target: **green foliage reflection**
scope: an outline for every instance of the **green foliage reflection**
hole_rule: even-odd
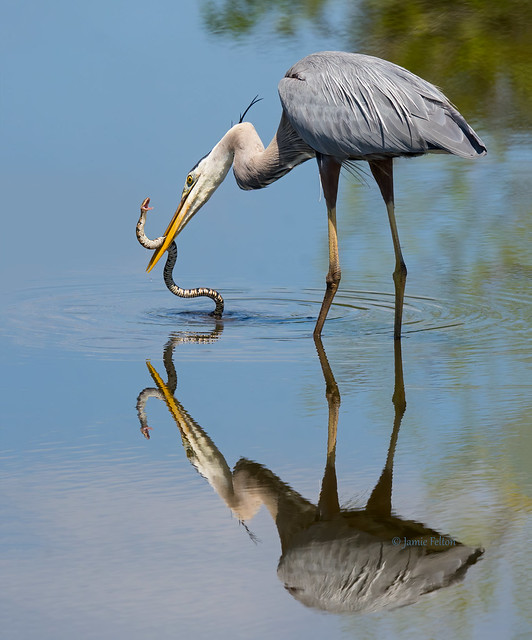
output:
[[[204,0],[202,7],[203,20],[208,31],[218,36],[241,40],[257,33],[258,29],[279,38],[295,38],[300,31],[311,26],[323,35],[336,36],[335,48],[370,53],[393,61],[439,85],[469,118],[490,119],[497,127],[530,128],[532,122],[532,2],[525,0],[449,0],[443,4],[432,0],[364,0],[360,3],[347,3],[331,0]],[[327,19],[334,8],[344,12],[341,33]]]
[[[530,112],[532,104],[532,3],[528,0],[508,0],[504,3],[499,0],[448,0],[444,5],[428,0],[366,0],[361,7],[361,12],[356,25],[351,31],[354,37],[351,44],[358,43],[368,52],[390,59],[439,84],[459,103],[460,109],[469,114],[475,113],[480,117],[502,118],[510,125],[527,126],[532,123]]]
[[[238,39],[249,34],[257,27],[264,27],[269,21],[276,36],[288,37],[292,36],[305,24],[312,24],[318,26],[322,23],[324,6],[331,0],[225,0],[221,2],[214,0],[206,0],[202,5],[202,12],[206,27],[211,33],[228,36]]]

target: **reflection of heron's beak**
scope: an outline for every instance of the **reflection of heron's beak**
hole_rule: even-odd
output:
[[[170,411],[180,428],[186,423],[183,419],[182,414],[173,395],[169,391],[167,386],[148,360],[146,363],[153,379],[158,388],[162,393],[166,403]]]
[[[181,230],[189,209],[194,199],[187,200],[187,199],[191,192],[190,191],[184,194],[173,217],[164,233],[165,239],[161,247],[156,250],[155,251],[147,267],[147,272],[150,272],[167,249],[176,236]]]

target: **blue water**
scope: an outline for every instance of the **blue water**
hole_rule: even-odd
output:
[[[532,501],[530,417],[532,297],[530,287],[530,222],[532,137],[476,124],[491,152],[476,164],[441,156],[396,163],[397,216],[408,272],[402,351],[406,407],[396,439],[391,500],[393,517],[421,524],[484,554],[459,580],[401,608],[339,615],[303,605],[286,589],[276,570],[283,551],[275,519],[261,502],[266,484],[246,493],[245,508],[228,500],[229,478],[242,458],[259,463],[301,497],[317,506],[327,458],[329,411],[324,374],[312,336],[327,269],[326,218],[315,163],[307,163],[263,192],[241,193],[230,176],[180,238],[176,280],[185,287],[214,286],[225,297],[226,313],[219,323],[210,316],[211,300],[177,300],[165,289],[160,267],[145,275],[149,254],[137,244],[134,231],[141,201],[149,195],[155,208],[147,224],[148,235],[160,235],[176,205],[187,170],[216,142],[257,92],[265,98],[249,115],[265,140],[274,132],[280,112],[275,86],[287,67],[311,50],[341,47],[337,37],[304,29],[300,37],[265,49],[211,37],[195,6],[92,3],[89,8],[62,2],[30,7],[25,2],[8,7],[1,40],[6,66],[2,168],[4,201],[1,300],[2,413],[0,527],[0,627],[6,638],[291,638],[525,637],[531,630],[528,544]],[[323,347],[340,394],[335,465],[340,503],[351,511],[364,509],[384,468],[397,415],[394,405],[393,255],[385,210],[370,176],[363,182],[343,176],[338,207],[343,282],[323,332]],[[177,378],[175,405],[191,419],[198,442],[183,437],[166,403],[154,396],[145,401],[148,430],[139,420],[137,398],[144,389],[157,387],[147,361],[166,384],[169,344]]]

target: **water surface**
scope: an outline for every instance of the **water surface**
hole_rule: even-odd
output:
[[[532,498],[530,418],[531,412],[530,166],[532,143],[523,105],[529,105],[515,50],[496,111],[485,107],[479,87],[489,86],[498,69],[466,63],[471,87],[436,55],[422,57],[418,38],[400,38],[400,20],[391,40],[382,20],[361,3],[367,39],[349,25],[343,3],[322,3],[328,23],[303,6],[288,38],[277,27],[282,12],[259,14],[250,33],[271,43],[261,50],[243,29],[236,39],[208,22],[205,11],[162,2],[151,7],[59,4],[10,8],[10,30],[1,41],[8,64],[3,180],[5,201],[2,294],[2,485],[0,627],[8,638],[290,638],[526,637],[530,633],[529,538]],[[263,192],[241,193],[230,177],[180,238],[176,279],[184,286],[215,286],[225,297],[226,313],[220,322],[210,317],[211,301],[176,299],[165,289],[160,268],[145,275],[148,253],[135,242],[134,229],[141,201],[149,194],[156,209],[148,223],[148,235],[160,234],[176,204],[187,170],[216,142],[257,92],[266,97],[249,115],[265,139],[274,131],[280,111],[274,87],[288,66],[311,50],[354,48],[388,56],[439,83],[473,123],[489,147],[489,156],[473,164],[443,155],[397,163],[395,183],[399,229],[409,271],[401,354],[393,342],[393,254],[383,205],[371,179],[342,178],[338,209],[343,280],[318,348],[311,337],[327,271],[326,220],[314,163],[307,163]],[[322,577],[334,573],[326,561],[353,548],[371,558],[367,535],[375,535],[389,552],[394,530],[399,538],[426,540],[439,559],[436,539],[471,558],[458,577],[433,584],[432,593],[347,601],[351,612],[330,612],[339,589]],[[496,46],[517,38],[515,16],[509,14]],[[313,568],[315,581],[303,582],[297,564]],[[490,32],[485,25],[475,41],[480,49]]]

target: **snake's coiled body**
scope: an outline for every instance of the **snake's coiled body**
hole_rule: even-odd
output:
[[[173,279],[173,270],[177,260],[177,246],[174,240],[170,245],[167,251],[167,259],[163,273],[164,281],[168,289],[175,295],[182,298],[209,297],[215,302],[216,307],[212,314],[215,318],[221,318],[224,308],[224,301],[222,297],[216,290],[204,287],[191,289],[183,289],[176,284]],[[149,209],[149,198],[146,198],[142,204],[140,210],[140,217],[137,223],[136,230],[136,235],[139,242],[143,247],[152,250],[159,248],[164,242],[164,236],[151,240],[145,234],[144,230],[146,219],[146,214]]]

